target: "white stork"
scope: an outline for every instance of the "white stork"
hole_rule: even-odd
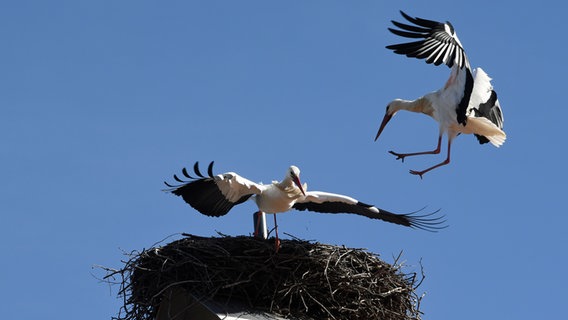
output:
[[[324,213],[350,213],[365,216],[372,219],[378,219],[405,226],[430,231],[436,231],[445,227],[443,217],[433,217],[433,213],[421,215],[412,214],[395,214],[368,204],[363,203],[349,196],[319,191],[307,191],[307,185],[300,182],[300,170],[295,166],[290,166],[286,172],[283,181],[274,181],[270,184],[266,185],[253,182],[233,172],[213,175],[213,161],[209,164],[207,172],[209,176],[203,176],[200,171],[197,161],[193,167],[196,177],[190,176],[184,167],[181,172],[189,181],[183,180],[174,174],[173,178],[181,185],[174,185],[164,182],[170,188],[163,190],[180,196],[195,209],[204,215],[218,217],[227,214],[233,206],[240,204],[253,197],[260,212],[273,214],[285,212],[292,209],[313,211]],[[276,244],[278,249],[278,236],[276,226],[276,215],[275,222]]]
[[[391,118],[400,110],[405,110],[425,114],[435,119],[439,124],[439,135],[436,149],[430,151],[410,153],[397,153],[393,151],[388,151],[404,162],[404,157],[427,154],[439,154],[443,133],[447,135],[448,141],[447,150],[447,157],[443,162],[421,171],[410,170],[410,173],[420,176],[433,169],[450,163],[450,150],[453,139],[462,133],[475,135],[481,145],[490,141],[494,146],[499,147],[504,143],[506,136],[503,130],[503,116],[496,93],[491,85],[489,76],[480,68],[472,71],[468,59],[451,23],[447,22],[443,23],[419,18],[413,18],[401,11],[402,16],[414,25],[391,21],[394,25],[402,30],[388,28],[393,34],[408,38],[422,39],[417,41],[386,46],[396,53],[420,59],[426,59],[426,63],[437,65],[444,63],[451,68],[451,74],[443,88],[412,101],[399,99],[395,99],[387,105],[385,114],[375,139],[375,142]]]

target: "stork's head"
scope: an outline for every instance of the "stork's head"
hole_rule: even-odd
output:
[[[387,105],[385,115],[383,119],[377,134],[375,138],[375,142],[378,138],[387,124],[397,112],[401,110],[405,110],[413,112],[420,112],[432,116],[433,109],[430,106],[430,102],[425,97],[421,97],[421,98],[411,101],[410,100],[396,99],[392,101]]]
[[[286,174],[286,178],[290,179],[300,190],[305,197],[305,192],[300,180],[300,172],[299,168],[293,165],[291,166],[290,166]]]
[[[392,118],[400,108],[399,103],[400,99],[396,99],[389,103],[386,107],[385,115],[384,116],[377,134],[375,138],[375,142],[378,139],[384,128],[385,128],[387,124]]]

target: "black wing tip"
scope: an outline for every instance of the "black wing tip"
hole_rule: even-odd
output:
[[[164,184],[169,188],[175,188],[175,186],[168,183],[169,182],[163,181]],[[166,189],[162,190],[165,191],[169,191]]]
[[[413,22],[414,18],[413,18],[402,10],[399,10],[399,13],[407,20],[411,22]]]
[[[208,176],[212,178],[213,176],[213,169],[214,161],[211,161],[209,165],[208,166],[207,173],[208,171]]]
[[[445,23],[438,21],[421,18],[417,17],[413,17],[407,14],[404,11],[400,10],[399,11],[404,18],[408,21],[419,26],[429,28],[445,24],[449,24],[452,29],[453,29],[453,27],[449,21],[446,21]]]
[[[186,177],[190,179],[195,179],[195,178],[188,174],[187,170],[184,166],[184,168],[182,168],[182,174]],[[175,174],[174,177],[175,179]]]
[[[179,177],[175,174],[173,175],[173,179],[180,183],[176,185],[168,183],[169,182],[164,181],[164,184],[169,188],[162,191],[168,192],[172,192],[179,188],[192,182],[198,180],[208,179],[214,177],[213,173],[213,169],[214,161],[211,161],[208,166],[207,171],[208,176],[207,177],[200,173],[199,164],[197,160],[193,166],[194,173],[198,177],[194,177],[188,174],[186,167],[183,167],[181,171],[184,177],[190,180],[184,180]]]
[[[201,178],[205,178],[204,177],[201,173],[199,169],[199,163],[197,160],[194,165],[193,169],[196,175]]]
[[[454,64],[454,60],[459,62],[459,67],[462,68],[466,65],[468,65],[467,58],[463,49],[459,43],[452,43],[459,49],[451,51],[447,48],[440,52],[440,46],[432,46],[431,44],[425,45],[428,39],[436,38],[436,32],[440,32],[449,33],[451,38],[456,38],[454,26],[448,21],[443,22],[416,17],[412,17],[400,9],[401,15],[413,25],[411,25],[391,20],[394,26],[400,29],[388,28],[391,33],[404,38],[425,39],[414,42],[404,43],[396,45],[387,46],[387,49],[393,50],[396,54],[402,54],[412,58],[425,59],[428,64],[433,64],[437,66],[443,63],[452,68]],[[441,38],[437,40],[444,44],[450,40]],[[451,53],[451,57],[446,60],[441,57]],[[449,32],[444,29],[449,26]],[[459,53],[460,57],[455,56]]]
[[[445,215],[435,215],[442,210],[440,209],[436,210],[432,212],[418,215],[417,213],[425,209],[426,208],[421,208],[423,209],[407,214],[403,215],[408,219],[409,223],[409,227],[426,231],[431,232],[437,232],[444,229],[448,228],[450,225],[446,224],[447,220]]]

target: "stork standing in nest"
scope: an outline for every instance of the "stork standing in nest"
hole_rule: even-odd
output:
[[[434,213],[419,215],[414,213],[406,214],[396,214],[362,202],[348,196],[333,193],[318,191],[307,191],[307,184],[301,184],[299,167],[290,166],[286,172],[283,181],[274,181],[270,184],[266,185],[253,182],[233,172],[213,175],[213,161],[208,166],[208,176],[204,176],[200,171],[197,161],[193,167],[196,177],[190,176],[184,167],[182,173],[188,181],[180,179],[176,174],[174,178],[181,185],[174,185],[164,182],[169,188],[165,190],[183,198],[185,202],[204,215],[218,217],[227,214],[233,206],[240,204],[253,197],[260,213],[267,213],[274,214],[276,248],[279,249],[279,243],[276,220],[276,214],[288,211],[292,209],[303,210],[325,213],[348,213],[360,215],[373,219],[377,219],[408,227],[431,231],[435,231],[445,227],[443,217],[432,217]]]
[[[404,161],[404,157],[428,154],[440,154],[442,137],[445,133],[448,139],[447,152],[447,158],[438,164],[421,171],[411,170],[410,173],[420,176],[436,168],[450,163],[450,152],[452,141],[460,134],[475,134],[480,144],[491,142],[494,146],[499,147],[504,143],[506,136],[503,130],[503,116],[496,93],[491,85],[489,76],[480,68],[472,70],[468,59],[451,23],[447,22],[443,23],[419,18],[413,18],[401,11],[402,16],[414,25],[391,21],[401,30],[389,28],[392,33],[407,38],[422,39],[417,41],[386,46],[396,53],[420,59],[425,59],[427,64],[439,65],[443,63],[451,68],[451,74],[444,87],[435,92],[429,93],[415,100],[409,100],[395,99],[387,105],[386,112],[374,141],[378,139],[386,125],[398,111],[403,110],[426,114],[431,117],[439,123],[439,134],[436,148],[431,151],[408,153],[389,152]]]

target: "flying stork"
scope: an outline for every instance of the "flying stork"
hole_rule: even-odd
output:
[[[386,108],[386,112],[374,141],[376,141],[391,118],[400,110],[405,110],[425,114],[433,118],[439,123],[439,134],[436,148],[431,151],[408,153],[389,152],[404,162],[404,157],[428,154],[439,154],[443,133],[447,135],[448,142],[447,149],[447,158],[440,163],[421,171],[410,170],[411,174],[420,176],[436,168],[450,163],[450,150],[453,139],[462,133],[475,135],[481,145],[488,142],[497,147],[501,146],[507,137],[503,129],[503,116],[496,93],[491,85],[489,76],[479,67],[472,71],[469,61],[453,27],[450,22],[443,23],[435,21],[412,17],[401,11],[403,17],[414,25],[391,21],[399,29],[387,28],[395,35],[420,40],[386,46],[396,53],[419,59],[424,59],[429,64],[439,65],[443,63],[451,68],[451,74],[444,87],[434,92],[429,93],[413,101],[398,99],[391,101]]]
[[[175,185],[164,182],[169,188],[163,191],[172,193],[183,198],[185,202],[201,213],[208,216],[217,217],[227,214],[233,206],[243,203],[252,197],[256,202],[259,212],[274,214],[276,247],[278,251],[279,245],[275,214],[288,211],[292,209],[303,210],[325,213],[350,213],[365,216],[372,219],[378,219],[412,228],[421,229],[434,232],[445,227],[443,216],[437,217],[433,216],[434,213],[419,215],[414,213],[406,214],[395,214],[372,205],[363,203],[349,196],[319,191],[307,191],[307,185],[300,182],[300,169],[294,165],[288,168],[282,181],[275,181],[266,185],[253,182],[233,172],[229,172],[217,175],[213,174],[213,161],[209,164],[206,177],[200,172],[198,162],[193,167],[196,177],[190,175],[184,167],[182,173],[186,180],[180,179],[176,174],[172,177],[181,184]]]

